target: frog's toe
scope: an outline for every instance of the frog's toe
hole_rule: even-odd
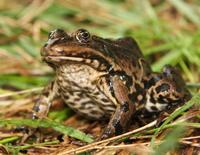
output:
[[[19,126],[21,127],[17,127],[13,129],[13,132],[16,133],[22,133],[23,134],[21,139],[20,142],[22,144],[26,142],[28,138],[33,136],[35,133],[36,131],[37,130],[26,126]]]
[[[97,138],[97,141],[105,140],[105,139],[109,138],[109,135],[105,134],[101,134],[103,135],[99,135],[101,136]]]

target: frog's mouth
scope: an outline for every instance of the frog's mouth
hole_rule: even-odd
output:
[[[50,45],[45,45],[41,50],[41,52],[42,60],[48,63],[54,63],[52,64],[63,63],[67,63],[68,61],[73,62],[71,61],[76,62],[82,62],[83,60],[83,58],[77,55],[67,55],[65,51],[64,52],[61,47],[61,50],[56,50],[55,52],[53,49],[52,50]],[[71,53],[73,52],[69,52],[67,53]]]
[[[85,60],[83,58],[77,57],[63,56],[46,56],[42,58],[44,59],[43,60],[46,62],[52,62],[59,63],[60,62],[61,63],[70,61],[71,62],[82,62]]]
[[[82,62],[83,60],[83,58],[74,57],[60,56],[44,56],[46,57],[42,57],[42,61],[43,61],[48,64],[48,65],[54,69],[58,68],[63,65],[65,64],[76,63],[77,63],[77,64]]]
[[[93,50],[92,48],[88,47],[79,46],[74,44],[75,45],[71,45],[63,44],[64,43],[61,44],[52,46],[50,45],[46,45],[42,47],[41,52],[42,60],[47,63],[50,64],[54,65],[58,67],[61,65],[71,63],[84,64],[89,66],[95,69],[100,70],[107,70],[110,68],[111,64],[110,62],[111,60],[110,58],[105,56],[104,54],[99,51]]]

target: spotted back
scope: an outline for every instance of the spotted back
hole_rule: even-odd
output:
[[[152,77],[151,81],[151,85],[148,90],[147,93],[146,109],[151,112],[156,111],[162,111],[166,109],[170,109],[170,108],[175,106],[176,105],[180,105],[184,103],[190,99],[191,98],[191,94],[190,93],[186,87],[186,85],[179,71],[174,67],[168,65],[164,67],[162,73],[156,74]]]

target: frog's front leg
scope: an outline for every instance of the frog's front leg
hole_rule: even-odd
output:
[[[51,104],[53,100],[54,99],[59,96],[58,93],[58,89],[57,82],[55,81],[50,82],[43,90],[42,93],[39,98],[39,99],[35,104],[33,108],[33,119],[39,118],[43,118],[46,117],[49,111]]]
[[[58,96],[58,88],[56,82],[53,81],[47,85],[43,90],[41,95],[40,95],[39,99],[35,104],[33,108],[33,119],[42,118],[46,117],[48,113],[50,107],[53,99]],[[37,127],[36,129],[24,127],[21,127],[20,130],[24,131],[24,134],[21,140],[21,143],[24,143],[27,139],[29,137],[34,134],[37,130]]]
[[[119,105],[116,109],[116,110],[104,131],[100,137],[100,139],[105,139],[112,136],[121,134],[122,133],[125,131],[133,113],[135,112],[135,104],[128,98],[129,91],[126,85],[125,87],[124,81],[122,81],[119,77],[115,76],[114,76],[111,81],[112,83],[112,88],[116,99],[119,104]]]

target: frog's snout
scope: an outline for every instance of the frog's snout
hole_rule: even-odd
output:
[[[56,30],[51,31],[48,36],[48,39],[51,40],[52,40],[56,38],[68,38],[69,36],[64,30],[60,29],[54,29]]]
[[[45,48],[53,46],[54,44],[61,43],[65,42],[70,39],[70,37],[64,30],[60,29],[56,29],[52,31],[51,31],[48,36],[48,40],[43,47],[45,47]]]
[[[47,56],[47,53],[46,48],[48,45],[49,44],[45,44],[41,49],[40,52],[41,56]]]

